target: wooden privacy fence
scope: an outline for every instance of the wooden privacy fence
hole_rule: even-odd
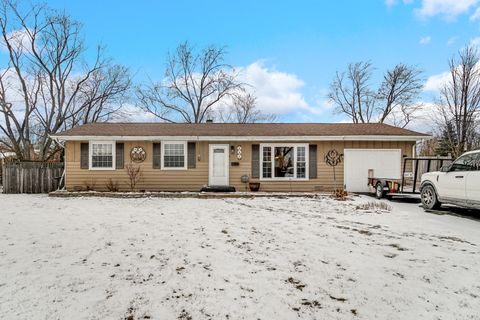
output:
[[[6,162],[2,167],[3,193],[13,194],[20,193],[47,193],[57,189],[63,173],[64,167],[63,163],[30,162],[29,162]]]

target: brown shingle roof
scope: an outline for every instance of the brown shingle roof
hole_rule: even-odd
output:
[[[423,136],[427,137],[428,135],[421,133],[384,124],[376,123],[364,124],[342,123],[268,123],[246,124],[220,123],[184,124],[160,123],[95,123],[84,125],[53,135],[57,137],[82,136],[199,136],[292,136]]]

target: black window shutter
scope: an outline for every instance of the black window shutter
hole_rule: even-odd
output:
[[[309,179],[313,179],[317,178],[317,145],[315,144],[310,144],[309,147]]]
[[[81,143],[80,161],[80,165],[81,169],[89,169],[89,143]]]
[[[187,165],[188,163],[188,168],[196,168],[196,143],[194,142],[188,142],[187,156],[188,160]]]
[[[124,167],[124,143],[116,143],[116,148],[115,146],[116,152],[116,169],[123,169]]]
[[[153,167],[155,169],[160,169],[161,167],[161,143],[153,143],[153,151],[152,155]]]
[[[252,149],[251,162],[252,160],[251,166],[252,174],[251,172],[252,178],[259,178],[260,174],[260,159],[259,154],[260,148],[259,144],[252,144]]]

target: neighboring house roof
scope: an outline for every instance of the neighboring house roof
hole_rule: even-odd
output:
[[[171,137],[194,138],[198,140],[204,140],[220,138],[238,140],[246,137],[248,141],[254,138],[273,138],[310,139],[323,137],[323,140],[334,140],[354,138],[358,140],[361,136],[368,140],[377,140],[382,137],[387,140],[414,140],[427,139],[429,135],[385,124],[375,123],[362,124],[344,123],[258,123],[252,124],[218,123],[184,124],[176,123],[93,123],[80,126],[51,136],[61,140],[79,140],[89,138],[106,138],[119,139],[131,138],[125,140],[142,139],[153,140],[160,137]],[[369,139],[369,137],[376,137],[376,139]]]

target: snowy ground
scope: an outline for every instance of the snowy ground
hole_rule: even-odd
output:
[[[50,198],[43,196],[0,194],[0,319],[480,319],[480,221],[456,216],[424,213],[417,203],[392,203],[392,212],[375,212],[356,209],[356,205],[373,199],[361,197],[353,201],[340,202],[330,199],[283,198],[233,199],[166,199]]]

